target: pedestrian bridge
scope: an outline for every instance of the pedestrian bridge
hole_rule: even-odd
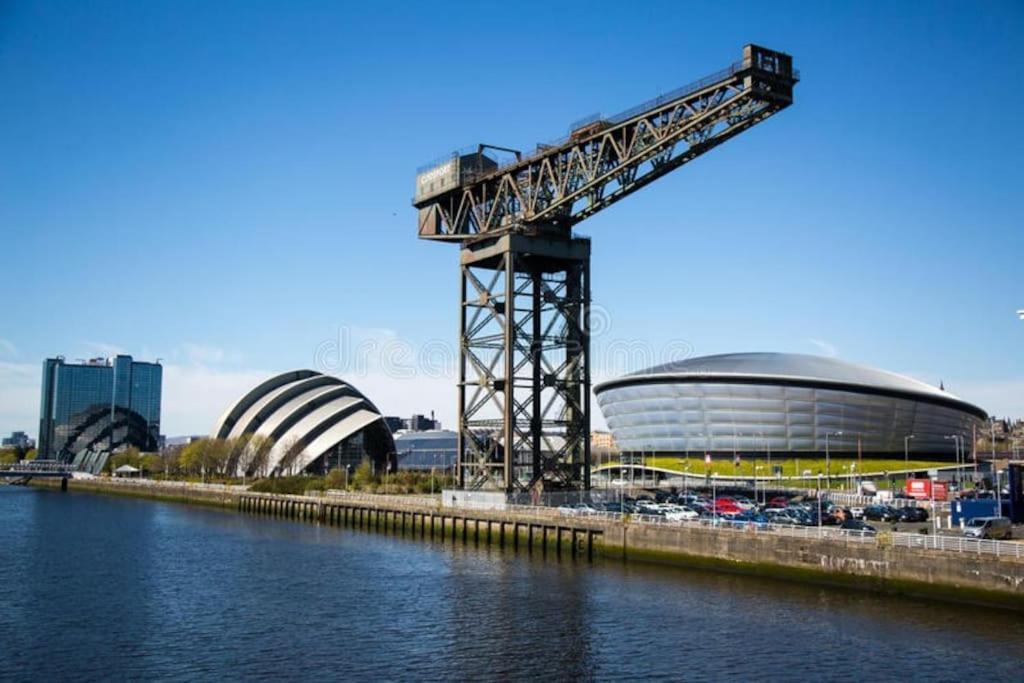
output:
[[[69,465],[57,460],[38,460],[34,461],[24,461],[8,465],[0,465],[0,479],[5,480],[12,484],[27,484],[32,478],[62,478],[66,487],[66,480],[72,476],[73,468]]]

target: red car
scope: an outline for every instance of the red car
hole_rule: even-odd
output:
[[[788,505],[788,499],[782,496],[778,496],[771,499],[768,503],[767,507],[772,508],[786,508]]]
[[[718,499],[714,505],[714,510],[717,514],[724,515],[731,515],[738,514],[743,511],[735,502],[730,499]]]

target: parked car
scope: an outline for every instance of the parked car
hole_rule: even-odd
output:
[[[769,509],[765,511],[765,515],[771,524],[782,526],[798,526],[802,524],[801,521],[784,511],[780,510]]]
[[[860,520],[850,519],[845,521],[840,525],[840,529],[844,531],[854,532],[858,532],[869,536],[877,532],[875,527]]]
[[[966,525],[964,531],[964,536],[969,538],[988,539],[1012,539],[1012,525],[1010,520],[1005,517],[978,517],[970,520]]]
[[[754,510],[758,507],[754,502],[747,498],[742,496],[737,496],[733,498],[733,501],[741,510],[746,511]]]
[[[786,497],[782,496],[777,496],[768,501],[767,508],[783,508],[788,507],[789,501]]]
[[[688,506],[677,506],[677,510],[670,511],[665,514],[666,519],[673,521],[691,521],[699,518],[699,513]]]
[[[860,520],[864,518],[864,508],[859,506],[855,506],[848,509],[853,520]]]
[[[715,512],[720,515],[733,515],[738,514],[743,511],[735,502],[730,499],[719,499],[714,502],[713,508]]]
[[[898,521],[898,515],[895,509],[888,506],[880,505],[872,505],[865,508],[864,513],[864,519],[874,521],[878,521],[893,522]]]
[[[898,510],[898,518],[900,522],[925,522],[929,519],[928,511],[924,508],[913,506],[908,506]]]
[[[753,511],[745,511],[733,517],[733,521],[741,524],[762,527],[770,523],[768,517],[760,513]]]

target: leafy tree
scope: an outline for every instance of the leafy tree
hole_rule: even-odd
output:
[[[368,458],[364,458],[353,474],[352,483],[356,489],[369,489],[374,487],[376,483],[376,478],[374,472],[373,466]]]
[[[344,489],[347,483],[347,477],[344,469],[339,467],[331,470],[325,477],[325,484],[328,489]]]
[[[249,434],[244,434],[240,436],[232,439],[225,440],[225,447],[227,451],[227,456],[224,468],[226,474],[230,476],[234,476],[243,468],[243,461],[247,459],[248,447],[248,443],[253,435]]]
[[[0,451],[0,465],[8,465],[17,463],[19,459],[17,452],[13,449],[7,449]]]
[[[172,471],[178,471],[180,468],[179,458],[185,446],[173,446],[166,449],[159,454],[162,462],[162,470],[165,477]]]
[[[28,461],[35,460],[37,457],[38,453],[37,449],[33,448],[28,450],[25,454],[23,459]]]
[[[256,433],[252,434],[247,444],[246,453],[244,457],[245,464],[243,471],[247,476],[265,477],[271,451],[275,445],[275,441],[272,437]]]
[[[150,453],[142,456],[140,460],[140,469],[145,473],[153,474],[161,470],[164,463],[163,459],[158,454]]]
[[[209,472],[223,475],[226,471],[227,464],[231,453],[231,447],[227,439],[206,439],[202,458],[205,472]]]
[[[198,474],[202,468],[204,464],[203,462],[207,439],[199,439],[186,444],[178,457],[179,466],[185,473],[192,474]]]
[[[291,475],[293,468],[305,449],[305,444],[298,436],[292,436],[283,445],[283,454],[279,462],[279,471],[284,474]]]

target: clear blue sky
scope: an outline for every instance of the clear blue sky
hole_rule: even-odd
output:
[[[38,367],[45,356],[81,357],[118,349],[166,362],[164,431],[171,434],[206,431],[231,394],[262,373],[315,364],[325,342],[349,327],[359,339],[400,340],[415,351],[432,340],[455,342],[457,249],[416,240],[411,198],[416,166],[453,148],[481,142],[524,148],[565,133],[568,123],[595,111],[614,112],[729,65],[749,41],[791,53],[803,75],[793,107],[580,226],[594,239],[593,296],[611,322],[596,351],[635,341],[656,350],[687,345],[697,354],[769,349],[834,354],[938,383],[998,414],[1024,414],[1024,325],[1014,313],[1024,306],[1020,112],[1024,110],[1024,6],[1018,3],[412,3],[401,5],[293,2],[0,2],[0,241],[5,264],[0,331],[0,431],[37,429]],[[455,405],[449,382],[392,377],[391,387],[370,368],[366,378],[386,412],[436,411],[449,422]]]

